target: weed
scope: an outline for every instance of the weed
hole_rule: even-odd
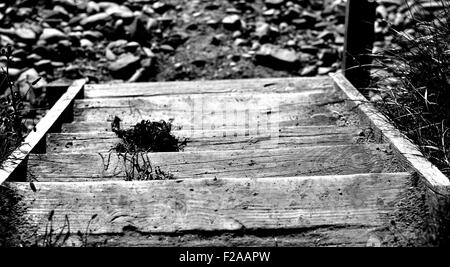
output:
[[[115,150],[118,152],[176,152],[182,150],[186,144],[186,140],[180,142],[171,132],[172,126],[171,121],[167,122],[164,121],[154,122],[148,120],[144,120],[134,126],[130,129],[122,130],[120,126],[121,119],[117,115],[112,123],[112,131],[121,139],[120,143],[116,145]]]
[[[162,171],[159,166],[153,166],[149,157],[146,153],[151,152],[177,152],[181,150],[185,147],[187,140],[179,141],[171,132],[172,126],[171,121],[167,122],[163,121],[155,122],[144,120],[134,126],[130,129],[122,130],[120,124],[121,120],[117,115],[112,123],[112,131],[122,140],[113,149],[118,153],[119,160],[122,160],[127,181],[138,180],[162,180],[174,178],[172,174]]]
[[[379,98],[375,102],[378,108],[390,118],[394,124],[419,146],[420,151],[443,171],[446,175],[450,176],[450,0],[440,0],[441,8],[434,12],[427,11],[422,5],[409,6],[411,15],[415,23],[412,30],[401,32],[396,31],[395,46],[374,56],[377,68],[382,70],[385,74],[373,78],[373,87],[377,88]]]
[[[0,88],[6,88],[7,92],[3,97],[0,97],[0,164],[6,160],[12,152],[20,145],[28,131],[28,130],[22,120],[23,116],[24,105],[19,90],[16,89],[8,74],[9,73],[8,64],[6,64],[6,68],[1,67],[0,78]],[[9,46],[6,48],[2,48],[0,56],[6,58],[8,63],[10,60],[12,51]]]

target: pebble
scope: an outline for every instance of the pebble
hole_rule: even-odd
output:
[[[242,25],[240,16],[235,14],[234,15],[230,15],[223,18],[222,23],[225,29],[234,31],[240,29]]]
[[[68,38],[67,37],[67,35],[61,31],[57,29],[53,28],[45,28],[39,38],[41,40],[43,40],[47,42],[57,41]]]

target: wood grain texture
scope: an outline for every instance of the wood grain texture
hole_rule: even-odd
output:
[[[424,156],[419,150],[409,139],[390,123],[388,119],[382,114],[346,79],[342,73],[337,73],[332,76],[338,89],[340,89],[349,100],[351,105],[355,106],[360,111],[360,115],[365,117],[374,127],[376,129],[381,132],[386,142],[392,145],[397,152],[398,157],[404,159],[404,162],[416,171],[424,178],[428,185],[438,192],[445,195],[450,195],[450,180],[440,170],[424,157]]]
[[[393,235],[390,231],[376,227],[364,226],[326,227],[287,231],[285,230],[277,231],[273,229],[262,231],[239,233],[230,232],[226,233],[216,233],[210,232],[193,234],[189,233],[171,234],[144,234],[133,231],[126,231],[120,235],[89,235],[87,239],[88,246],[124,247],[147,247],[151,246],[164,247],[217,247],[327,247],[352,247],[383,246],[384,240]],[[81,246],[83,243],[79,236],[73,235],[63,246]]]
[[[313,175],[326,175],[391,172],[399,170],[395,160],[388,147],[383,145],[336,145],[334,146],[326,146],[304,147],[293,149],[286,149],[222,151],[181,152],[153,153],[146,154],[153,167],[158,166],[163,171],[173,174],[175,178],[198,178],[261,177]],[[123,156],[116,153],[70,154],[59,154],[31,155],[29,162],[29,174],[41,181],[76,181],[91,180],[95,181],[112,179],[121,180],[125,179],[125,170],[132,170],[129,155],[125,161]],[[142,167],[144,161],[140,158],[139,162]],[[148,158],[144,157],[146,163]]]
[[[221,93],[238,93],[265,92],[280,93],[299,92],[313,90],[333,90],[333,81],[328,77],[314,77],[312,78],[276,78],[254,79],[221,80],[211,81],[198,81],[176,82],[133,83],[103,84],[90,85],[86,86],[85,95],[86,98],[134,97],[147,96],[170,95]]]
[[[271,114],[264,113],[256,114],[259,118],[252,120],[250,125],[250,119],[246,120],[246,115],[240,116],[236,119],[237,114],[233,114],[234,119],[227,115],[217,118],[219,120],[215,122],[213,116],[198,117],[201,121],[193,120],[194,116],[190,116],[187,121],[182,121],[179,115],[172,123],[172,129],[177,130],[203,131],[216,130],[239,131],[244,128],[258,128],[262,131],[279,128],[297,126],[336,126],[340,119],[339,114],[331,112],[311,114],[307,116],[296,111],[291,111],[288,113],[269,113]],[[103,113],[100,120],[80,121],[76,121],[72,123],[66,123],[62,125],[62,133],[68,133],[99,132],[104,131],[111,131],[111,124],[114,117]],[[125,117],[126,120],[121,122],[122,128],[129,128],[142,121],[142,116],[136,114],[131,116]],[[154,121],[158,121],[162,119],[167,122],[174,118],[173,114],[153,114],[153,116],[144,118]],[[182,117],[188,117],[186,113]]]
[[[286,94],[233,94],[219,95],[215,94],[175,96],[160,96],[140,98],[120,98],[98,99],[81,100],[77,102],[74,112],[76,121],[112,121],[116,115],[126,123],[135,123],[143,119],[160,120],[166,120],[173,119],[175,124],[189,125],[201,130],[204,125],[231,125],[235,124],[240,125],[247,123],[254,124],[258,122],[287,120],[292,118],[301,119],[307,119],[316,114],[330,114],[330,109],[324,105],[311,105],[316,101],[310,99],[311,93],[304,93]],[[329,96],[320,96],[325,98],[322,103],[333,101]]]
[[[86,82],[85,78],[73,82],[72,84],[62,96],[40,121],[35,127],[35,131],[30,132],[23,142],[21,146],[14,151],[11,155],[2,165],[0,169],[0,185],[9,178],[9,177],[27,157],[36,146],[43,140],[45,140],[45,136],[60,117],[69,107],[75,98],[82,90]]]
[[[233,231],[271,229],[308,229],[326,226],[346,227],[353,226],[381,226],[389,222],[387,215],[394,207],[409,178],[407,173],[394,174],[365,174],[346,176],[298,177],[279,177],[260,179],[251,178],[178,180],[131,182],[90,182],[36,183],[36,193],[31,190],[28,183],[13,183],[8,185],[16,192],[23,196],[20,204],[27,208],[24,217],[43,234],[50,212],[54,213],[52,220],[53,227],[57,232],[65,223],[65,215],[69,219],[71,232],[85,232],[88,225],[90,234],[119,234],[130,228],[141,233],[173,233],[189,231]]]
[[[260,132],[256,129],[247,129],[232,131],[223,130],[195,131],[174,131],[173,133],[180,141],[185,140],[189,141],[183,151],[228,150],[238,150],[286,148],[294,148],[308,145],[327,144],[350,144],[365,141],[361,135],[363,128],[350,127],[318,126],[307,126],[305,127],[285,127],[269,132]],[[88,153],[107,152],[121,141],[114,132],[93,132],[91,133],[56,133],[47,135],[47,151],[53,153]],[[272,138],[279,138],[278,142],[273,142]]]

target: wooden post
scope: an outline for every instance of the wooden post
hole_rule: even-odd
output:
[[[346,19],[346,28],[344,49],[343,66],[344,75],[355,87],[360,88],[367,87],[370,80],[370,71],[367,65],[371,64],[371,59],[370,54],[372,50],[374,41],[374,26],[376,11],[376,3],[369,0],[347,0]]]

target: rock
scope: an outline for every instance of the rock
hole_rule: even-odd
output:
[[[47,42],[47,43],[52,42],[56,42],[60,40],[67,39],[67,35],[61,31],[57,29],[53,28],[44,28],[42,33],[39,38],[41,40],[43,40]]]
[[[318,70],[318,75],[326,75],[333,71],[333,68],[329,67],[319,67]]]
[[[169,4],[164,3],[160,1],[156,1],[152,6],[152,9],[156,12],[160,14],[162,14],[169,10],[174,8],[174,6]]]
[[[129,8],[125,6],[113,5],[106,9],[105,12],[110,15],[118,18],[127,19],[133,18],[134,14],[133,13]]]
[[[161,52],[171,53],[175,51],[175,49],[171,46],[167,44],[162,44],[164,45],[161,45],[159,49],[160,49]]]
[[[284,0],[266,0],[264,1],[267,7],[270,8],[279,8],[284,2]]]
[[[153,63],[153,59],[151,58],[144,58],[146,59],[142,59],[140,62],[141,67],[145,68],[149,68],[151,67]]]
[[[153,30],[154,29],[158,27],[158,20],[157,20],[153,18],[149,18],[147,21],[146,25],[145,27],[147,31]]]
[[[226,35],[224,34],[217,34],[213,36],[211,40],[211,44],[218,46],[219,45],[226,39]]]
[[[5,35],[0,34],[0,45],[3,47],[9,45],[14,45],[14,41],[9,37]]]
[[[225,17],[222,21],[222,25],[223,25],[225,29],[234,31],[240,29],[242,25],[241,19],[239,15],[233,14],[235,15],[230,15]]]
[[[136,42],[132,41],[134,42],[131,42],[127,43],[124,47],[125,50],[131,52],[135,52],[139,47],[140,49],[140,44]]]
[[[42,57],[34,53],[31,54],[26,57],[26,59],[32,62],[36,62],[42,59]]]
[[[51,61],[47,59],[43,59],[35,63],[34,65],[37,71],[42,72],[42,71],[48,73],[53,71],[52,61]]]
[[[28,42],[36,40],[37,37],[36,33],[32,30],[28,28],[22,27],[18,28],[16,28],[15,33],[17,37],[18,38],[23,41]]]
[[[17,87],[19,90],[22,96],[26,95],[26,99],[30,101],[34,101],[34,95],[32,90],[28,90],[30,89],[30,84],[31,84],[41,78],[41,79],[33,86],[36,87],[41,87],[46,85],[47,83],[44,79],[40,77],[40,76],[36,70],[36,69],[32,68],[25,71],[20,74],[17,80]]]
[[[125,53],[121,55],[113,62],[108,64],[108,68],[113,76],[113,77],[118,78],[122,78],[126,79],[130,77],[136,70],[137,66],[139,65],[140,57],[134,55],[130,53]]]
[[[319,52],[319,48],[315,47],[317,46],[309,45],[301,45],[300,48],[301,52],[315,55],[316,54]]]
[[[268,39],[269,37],[270,30],[270,26],[268,23],[262,22],[257,22],[254,34],[261,39]]]
[[[300,76],[314,76],[316,75],[318,71],[318,67],[315,65],[307,65],[309,66],[305,66],[300,72]]]
[[[112,49],[106,48],[105,51],[105,56],[107,60],[112,61],[116,60],[117,58],[117,56],[110,50]]]
[[[281,48],[281,47],[269,44],[264,44],[256,54],[256,59],[258,64],[262,64],[275,69],[293,69],[298,67],[300,62],[298,54],[294,50]]]
[[[87,39],[84,38],[80,40],[80,46],[83,48],[87,48],[95,46],[93,45],[95,44],[91,41]]]
[[[99,40],[103,38],[103,34],[101,32],[97,31],[84,31],[82,34],[82,38],[83,38],[87,39],[91,41],[95,41]]]
[[[245,39],[241,38],[237,38],[233,43],[234,46],[244,46],[248,45],[249,41]]]
[[[209,27],[216,28],[219,26],[219,22],[218,21],[213,19],[209,19],[206,23]]]
[[[105,12],[101,12],[94,15],[89,16],[85,18],[80,21],[80,25],[87,27],[92,25],[97,24],[103,23],[111,19],[111,15]]]
[[[93,1],[89,1],[86,6],[86,12],[90,14],[94,14],[100,12],[100,8],[99,4]]]

